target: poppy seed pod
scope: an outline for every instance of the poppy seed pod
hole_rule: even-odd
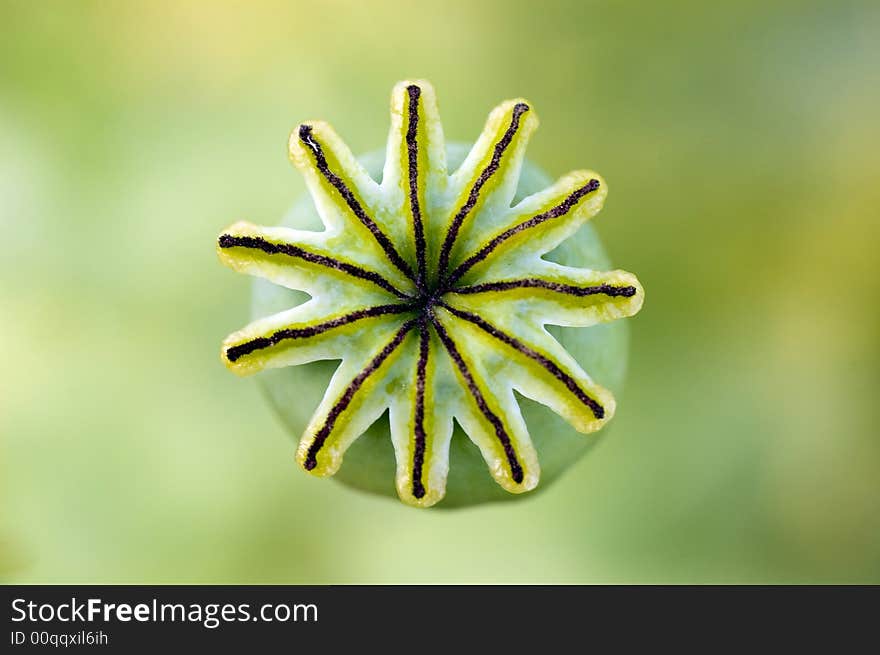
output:
[[[445,144],[435,96],[428,82],[398,83],[392,94],[392,126],[386,150],[356,159],[327,123],[307,121],[292,131],[290,157],[306,178],[311,196],[297,203],[279,227],[267,228],[238,222],[220,234],[218,256],[233,269],[258,276],[253,295],[254,322],[225,340],[220,357],[231,370],[244,375],[260,371],[260,382],[287,427],[301,437],[296,459],[305,470],[371,492],[397,496],[408,505],[454,507],[501,499],[548,485],[597,441],[594,434],[612,418],[626,367],[627,331],[620,319],[635,314],[643,304],[643,289],[633,274],[612,269],[589,221],[601,208],[608,190],[605,181],[593,171],[574,171],[554,183],[524,158],[526,144],[538,121],[526,100],[510,100],[495,108],[475,145]]]

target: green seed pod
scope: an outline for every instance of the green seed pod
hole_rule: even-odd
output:
[[[444,143],[433,89],[425,82],[403,82],[392,93],[392,126],[386,151],[356,159],[327,124],[310,121],[291,134],[291,159],[306,176],[311,197],[298,202],[278,229],[238,223],[225,230],[217,243],[220,259],[236,270],[258,275],[253,294],[253,323],[225,340],[220,357],[235,373],[261,372],[261,385],[288,428],[302,436],[296,458],[309,473],[334,476],[360,490],[397,496],[410,505],[453,507],[509,498],[551,482],[596,443],[584,434],[599,430],[615,413],[614,395],[624,380],[628,340],[625,323],[612,321],[638,312],[644,292],[633,274],[612,270],[593,228],[585,222],[600,210],[608,189],[601,177],[590,171],[574,172],[552,184],[545,174],[524,159],[525,145],[538,120],[525,100],[507,101],[494,110],[474,147]]]

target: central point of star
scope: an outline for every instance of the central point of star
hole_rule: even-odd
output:
[[[416,296],[414,300],[414,303],[419,311],[423,313],[429,313],[437,303],[439,300],[441,295],[438,289],[425,289]]]

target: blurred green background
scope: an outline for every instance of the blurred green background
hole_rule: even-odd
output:
[[[2,2],[0,49],[0,342],[3,346],[0,398],[0,579],[10,582],[237,582],[242,583],[497,582],[880,582],[880,106],[880,4],[873,2],[471,2]],[[301,119],[330,120],[357,153],[383,145],[388,125],[387,100],[394,81],[418,75],[434,81],[448,138],[471,140],[496,102],[520,94],[530,99],[543,119],[529,156],[553,176],[588,166],[605,175],[612,193],[596,224],[616,264],[638,274],[647,289],[646,307],[633,321],[629,383],[607,438],[555,485],[534,499],[457,511],[418,511],[305,475],[293,462],[294,444],[259,393],[257,382],[229,375],[217,358],[221,339],[248,321],[250,281],[218,264],[213,248],[218,231],[236,219],[275,224],[305,187],[285,157],[287,133]]]

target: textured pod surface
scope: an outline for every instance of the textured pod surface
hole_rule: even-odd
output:
[[[305,425],[296,460],[313,475],[332,475],[360,489],[383,493],[394,490],[406,503],[426,508],[446,497],[445,507],[481,502],[534,489],[541,477],[550,482],[596,440],[582,435],[599,430],[615,413],[612,389],[620,387],[625,366],[626,334],[621,325],[597,325],[637,313],[644,295],[636,277],[624,271],[611,271],[593,230],[583,224],[600,210],[607,192],[604,180],[592,171],[575,171],[553,184],[530,165],[521,177],[526,143],[538,120],[524,100],[505,101],[491,113],[483,132],[472,148],[445,147],[432,88],[426,82],[400,83],[392,94],[392,125],[384,163],[375,155],[358,162],[326,123],[306,122],[291,134],[290,157],[305,175],[313,203],[299,203],[279,228],[264,228],[241,222],[228,228],[218,239],[218,254],[230,267],[271,281],[255,287],[254,322],[225,340],[220,358],[239,375],[266,370],[264,384],[273,403],[293,430]]]

